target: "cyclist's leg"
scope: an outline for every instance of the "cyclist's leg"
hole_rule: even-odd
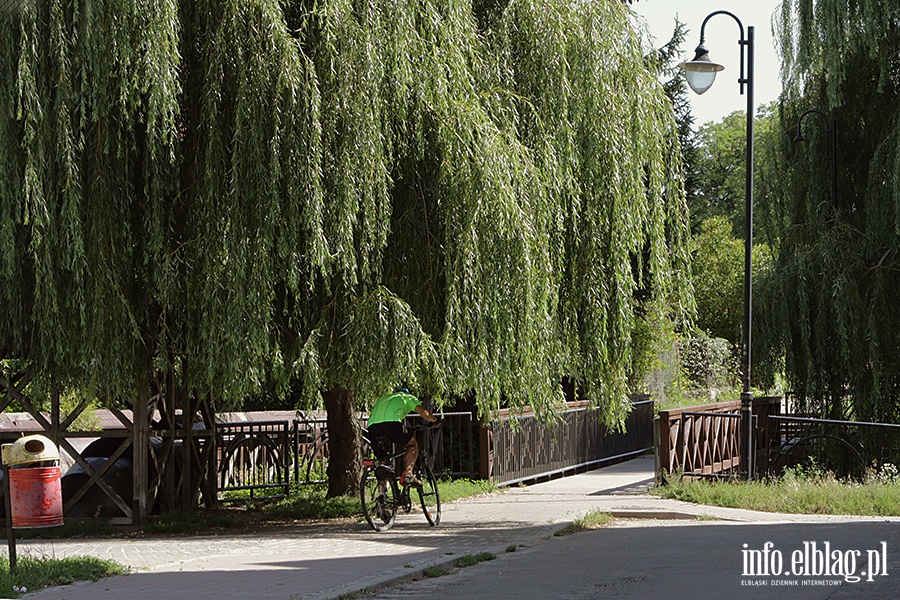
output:
[[[404,456],[404,476],[403,481],[409,480],[413,474],[413,468],[416,462],[418,455],[418,444],[416,438],[413,436],[406,445],[406,452]]]
[[[418,445],[414,435],[414,431],[406,430],[401,422],[384,422],[382,423],[374,424],[369,427],[369,433],[388,438],[394,443],[405,448],[404,462],[403,467],[403,477],[400,481],[405,481],[412,473],[413,467],[418,456]]]

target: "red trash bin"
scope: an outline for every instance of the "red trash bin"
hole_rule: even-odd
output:
[[[30,528],[59,526],[63,524],[63,508],[58,449],[50,440],[42,436],[29,436],[18,439],[15,443],[2,445],[2,460],[8,466],[11,521],[12,528]]]
[[[22,467],[9,469],[12,528],[31,528],[59,526],[63,524],[63,506],[60,480],[61,476],[59,465],[51,467]]]

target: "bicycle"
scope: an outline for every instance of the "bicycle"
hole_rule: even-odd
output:
[[[363,469],[360,481],[360,498],[363,514],[369,526],[376,531],[386,531],[393,526],[399,509],[408,514],[412,509],[411,489],[415,487],[418,497],[419,503],[430,526],[438,526],[441,516],[441,506],[437,480],[432,468],[433,460],[430,456],[429,448],[424,444],[420,444],[419,453],[412,472],[421,484],[413,486],[398,486],[398,478],[393,465],[405,455],[405,449],[397,454],[392,452],[385,460],[379,460],[375,455],[375,447],[382,440],[390,444],[385,438],[373,440],[369,439],[368,432],[364,430],[363,436],[370,449],[369,456],[363,459]],[[429,423],[415,427],[416,434],[435,425]],[[437,445],[437,438],[431,442]]]

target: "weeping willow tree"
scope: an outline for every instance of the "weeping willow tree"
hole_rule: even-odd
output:
[[[316,389],[325,389],[326,407],[346,425],[353,410],[402,379],[432,397],[473,393],[483,414],[502,407],[530,407],[549,422],[562,401],[561,377],[572,377],[609,423],[619,426],[628,412],[624,394],[639,286],[687,311],[691,294],[683,284],[685,216],[671,106],[643,60],[624,7],[615,1],[585,5],[514,2],[490,14],[473,15],[467,2],[345,4],[334,2],[304,22],[300,37],[320,72],[325,130],[325,197],[347,196],[348,217],[361,213],[376,244],[359,244],[356,237],[344,240],[351,262],[337,265],[329,287],[320,297],[322,319],[303,343],[296,363]],[[334,461],[330,481],[348,480],[344,461]],[[329,431],[340,431],[340,423],[329,421]],[[556,43],[546,45],[548,31]]]
[[[793,124],[806,109],[820,109],[837,123],[837,199],[831,202],[825,130],[826,122],[813,114],[802,123],[807,145],[792,144],[786,134],[783,149],[793,182],[780,210],[789,224],[781,235],[775,297],[781,309],[772,340],[784,345],[788,377],[803,409],[817,415],[850,416],[866,420],[896,421],[900,416],[900,313],[895,306],[900,287],[900,74],[900,5],[866,0],[850,3],[833,0],[785,2],[781,15],[782,53],[785,61],[782,123]]]
[[[173,372],[184,389],[232,406],[266,380],[300,379],[311,403],[325,400],[334,450],[329,492],[336,495],[352,486],[357,443],[352,414],[402,379],[439,403],[450,395],[475,395],[481,412],[529,406],[549,422],[563,399],[559,381],[571,377],[607,423],[620,426],[627,412],[625,392],[639,296],[650,296],[680,319],[691,313],[685,243],[687,226],[674,115],[651,69],[645,64],[624,4],[611,0],[584,3],[519,1],[478,8],[457,0],[331,0],[317,3],[264,0],[101,0],[99,5],[50,0],[3,24],[0,114],[0,290],[3,355],[26,358],[60,382],[89,383],[107,396],[128,396],[155,368]]]

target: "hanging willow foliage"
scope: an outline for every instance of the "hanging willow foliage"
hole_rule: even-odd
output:
[[[0,60],[2,70],[0,122],[0,256],[0,298],[5,356],[33,358],[41,371],[52,373],[58,381],[77,380],[83,384],[133,384],[148,356],[142,340],[145,312],[153,292],[145,278],[146,268],[156,261],[166,232],[156,218],[170,194],[176,146],[177,80],[177,22],[174,3],[165,0],[111,1],[97,3],[55,2],[28,3],[20,17],[4,18]]]
[[[173,275],[175,296],[164,304],[173,309],[175,339],[161,345],[188,357],[187,385],[226,400],[239,400],[260,384],[278,347],[278,328],[308,329],[310,318],[302,309],[316,277],[327,269],[333,253],[325,234],[328,222],[323,171],[323,129],[319,81],[312,63],[288,30],[278,2],[268,0],[199,0],[181,5],[184,138],[182,142],[181,189],[172,206],[178,244],[166,266]],[[330,204],[344,204],[339,198],[330,198]],[[337,237],[343,230],[329,232],[329,237]]]
[[[217,399],[238,401],[264,378],[301,377],[307,392],[341,388],[370,399],[401,378],[434,395],[474,393],[482,411],[530,405],[549,421],[561,398],[560,379],[571,376],[611,424],[621,423],[626,413],[625,384],[639,291],[670,301],[678,318],[689,313],[685,210],[675,123],[670,104],[645,63],[622,2],[516,1],[474,14],[471,3],[454,0],[329,0],[321,2],[258,0],[150,0],[131,4],[106,0],[103,7],[51,0],[4,31],[17,41],[0,49],[0,76],[15,100],[0,99],[0,189],[1,299],[12,307],[3,317],[5,354],[27,356],[58,377],[88,380],[123,393],[153,365],[177,370],[184,386]]]
[[[640,54],[639,42],[627,24],[627,9],[618,2],[573,3],[522,1],[510,3],[497,38],[501,48],[503,83],[515,91],[517,131],[538,161],[547,196],[545,222],[549,227],[554,286],[553,314],[562,352],[557,371],[572,375],[613,424],[625,417],[624,392],[636,311],[635,292],[644,285],[669,302],[678,319],[690,314],[691,302],[685,246],[687,220],[683,197],[680,154],[672,108],[644,63],[633,59]]]
[[[387,380],[411,379],[432,393],[475,391],[484,407],[499,407],[501,394],[515,407],[531,402],[540,408],[555,400],[557,393],[546,394],[551,380],[546,345],[553,342],[547,295],[550,285],[546,229],[534,223],[542,189],[527,149],[492,118],[478,75],[483,59],[469,4],[459,2],[335,2],[322,6],[301,36],[317,64],[323,84],[326,196],[335,199],[336,226],[351,222],[355,227],[331,237],[348,260],[334,266],[342,282],[326,291],[317,349],[303,354],[305,365],[324,365],[322,386],[337,385],[354,389],[360,397],[377,397]],[[402,361],[397,353],[413,352]]]
[[[900,5],[870,0],[849,3],[833,0],[797,2],[785,2],[780,16],[785,64],[785,92],[782,99],[782,122],[792,124],[808,108],[820,109],[837,123],[837,200],[831,202],[824,121],[814,114],[803,125],[809,145],[792,144],[786,134],[782,149],[790,168],[791,186],[780,212],[788,216],[788,227],[782,232],[773,302],[778,302],[780,318],[772,330],[770,340],[785,347],[788,375],[803,409],[815,414],[893,421],[900,417],[900,312],[895,308],[900,286],[900,58]]]

